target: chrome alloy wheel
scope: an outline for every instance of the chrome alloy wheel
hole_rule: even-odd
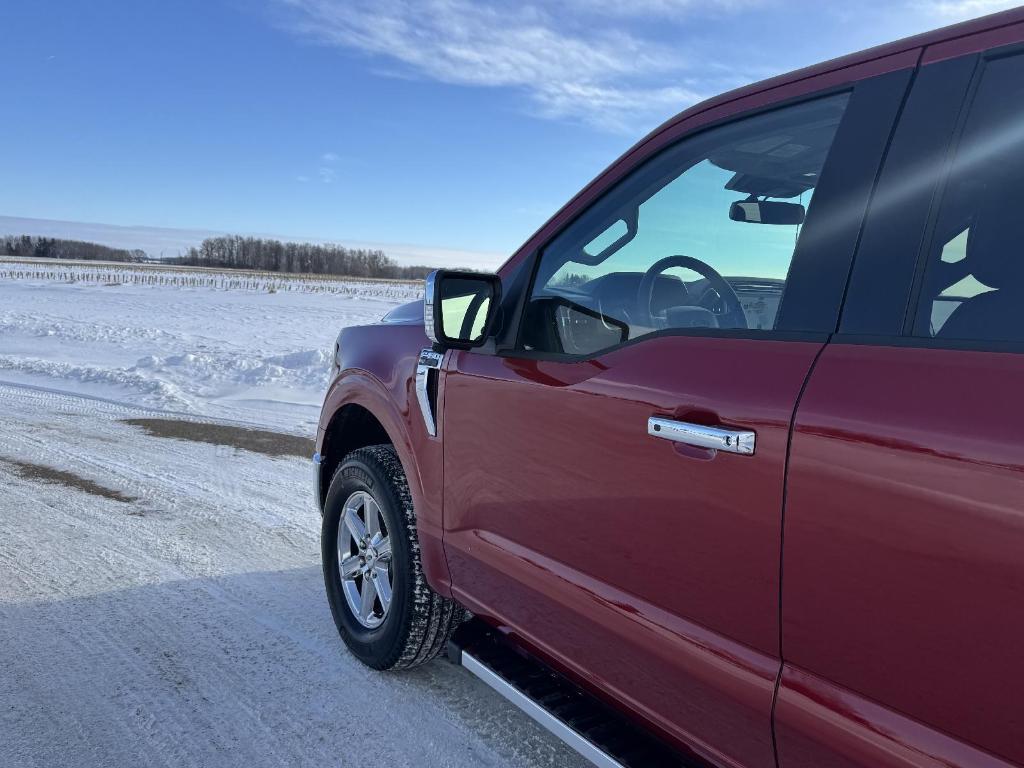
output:
[[[349,609],[360,624],[370,630],[380,626],[386,617],[392,601],[392,553],[389,535],[379,506],[370,494],[364,491],[356,491],[349,496],[344,505],[337,532],[337,556],[342,587]]]

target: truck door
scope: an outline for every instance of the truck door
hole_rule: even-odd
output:
[[[800,403],[792,442],[784,532],[782,677],[775,722],[781,768],[889,768],[913,766],[1004,766],[1024,764],[1024,712],[1018,690],[1024,674],[1024,220],[1024,54],[1019,47],[923,64],[900,123],[871,208],[838,335],[822,354]]]
[[[540,250],[521,300],[522,319],[512,344],[498,354],[456,352],[449,356],[443,394],[445,545],[456,598],[477,614],[507,629],[559,669],[618,702],[655,731],[724,765],[774,767],[769,716],[779,667],[779,570],[783,482],[792,413],[806,377],[836,322],[856,239],[885,144],[911,74],[905,69],[856,83],[836,77],[805,81],[788,102],[731,119],[651,140],[638,159]]]

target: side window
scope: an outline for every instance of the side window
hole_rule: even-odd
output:
[[[988,62],[973,99],[947,182],[927,260],[913,331],[915,336],[955,340],[1024,342],[1024,56]]]
[[[542,252],[519,338],[523,349],[570,355],[590,355],[653,332],[692,328],[774,330],[788,274],[805,215],[849,98],[845,93],[765,113],[685,139],[641,166],[591,207]]]

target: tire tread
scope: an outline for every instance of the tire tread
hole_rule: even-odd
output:
[[[388,660],[379,668],[394,670],[408,669],[430,661],[442,652],[455,629],[466,617],[464,609],[453,601],[434,592],[427,583],[422,568],[415,512],[405,472],[393,447],[385,444],[361,448],[349,454],[335,472],[335,477],[350,460],[359,460],[377,467],[387,482],[397,502],[397,513],[402,519],[411,549],[412,571],[410,581],[412,588],[407,598],[409,602],[409,625],[403,642],[392,660]]]

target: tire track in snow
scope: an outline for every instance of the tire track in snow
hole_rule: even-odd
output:
[[[150,436],[118,420],[149,413],[147,409],[51,392],[0,385],[0,454],[59,463],[84,476],[144,498],[127,505],[53,485],[36,484],[0,468],[0,636],[0,752],[11,766],[209,766],[244,767],[350,765],[372,750],[379,764],[391,766],[524,766],[531,768],[582,765],[573,755],[464,671],[440,662],[402,675],[383,675],[361,667],[344,650],[326,607],[319,565],[319,518],[308,503],[308,470],[304,462]],[[125,507],[144,507],[144,517],[129,515]]]

